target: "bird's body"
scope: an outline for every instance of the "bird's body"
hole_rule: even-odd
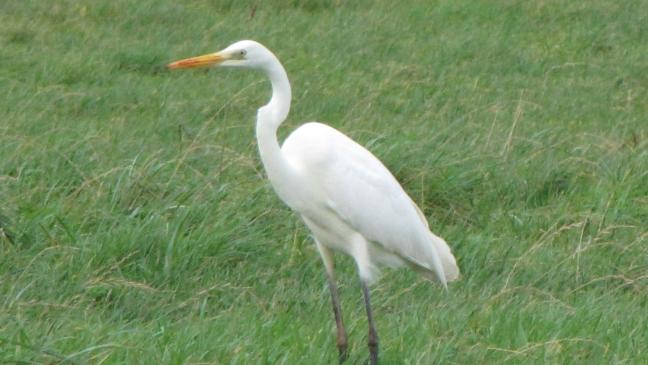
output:
[[[455,279],[457,275],[454,259],[444,241],[432,235],[418,209],[386,167],[370,152],[337,130],[324,124],[312,122],[301,126],[288,137],[280,149],[295,171],[295,181],[301,181],[299,190],[276,190],[280,197],[293,209],[299,213],[316,238],[319,245],[348,254],[355,259],[361,277],[369,282],[373,281],[380,266],[397,267],[408,265],[427,273],[430,278],[435,275],[443,282]],[[437,267],[444,269],[439,273],[435,272]]]
[[[347,343],[335,281],[332,251],[339,251],[351,256],[355,260],[361,280],[369,322],[369,344],[372,364],[377,363],[378,340],[372,317],[367,284],[374,280],[380,266],[400,267],[409,266],[429,277],[438,279],[445,288],[447,281],[455,280],[459,273],[454,256],[445,241],[432,233],[423,214],[389,171],[373,154],[337,130],[324,124],[313,122],[305,124],[292,132],[280,148],[276,135],[277,129],[286,118],[290,109],[291,89],[285,70],[274,54],[255,41],[240,41],[219,52],[170,63],[169,68],[187,68],[217,65],[261,69],[271,81],[273,92],[270,102],[258,110],[256,132],[260,155],[270,182],[281,200],[300,215],[313,234],[327,271],[338,333],[338,343],[341,363],[346,357]]]

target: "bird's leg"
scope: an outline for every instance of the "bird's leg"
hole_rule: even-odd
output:
[[[332,253],[330,249],[320,243],[319,240],[315,239],[316,244],[322,258],[326,270],[329,287],[331,293],[332,303],[335,319],[337,331],[337,345],[339,352],[339,363],[341,364],[346,360],[348,355],[347,334],[344,326],[339,298],[336,283],[335,285],[334,263]],[[304,220],[308,223],[308,220]]]
[[[335,280],[331,275],[327,275],[332,301],[333,308],[337,330],[337,345],[339,352],[339,363],[341,364],[347,359],[348,355],[347,349],[348,347],[347,340],[347,336],[343,321],[341,308]]]
[[[378,365],[378,337],[377,332],[375,328],[370,301],[370,295],[369,290],[365,281],[362,281],[362,288],[364,296],[369,328],[368,335],[368,345],[370,353],[370,365]]]

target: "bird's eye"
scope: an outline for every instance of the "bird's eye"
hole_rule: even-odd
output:
[[[240,50],[239,53],[240,56],[243,57],[247,54],[246,50]]]

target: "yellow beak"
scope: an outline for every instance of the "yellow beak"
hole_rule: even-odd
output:
[[[212,53],[208,54],[184,59],[170,63],[167,66],[168,69],[176,69],[195,68],[206,67],[216,65],[226,60],[228,58],[220,53]]]

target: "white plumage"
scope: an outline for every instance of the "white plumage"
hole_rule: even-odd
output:
[[[291,201],[289,205],[302,216],[320,245],[346,253],[356,260],[361,278],[373,282],[379,265],[398,267],[407,264],[429,274],[434,273],[443,285],[457,278],[458,272],[455,260],[445,242],[430,232],[425,219],[416,205],[409,197],[386,167],[370,152],[340,132],[324,124],[312,122],[302,125],[287,138],[281,149],[285,157],[295,169],[298,176],[308,182],[300,198]]]
[[[369,324],[369,345],[372,365],[378,362],[378,338],[373,321],[367,284],[375,279],[380,266],[397,267],[407,265],[431,278],[436,277],[445,288],[447,282],[457,279],[459,272],[455,259],[445,241],[431,232],[423,214],[389,171],[373,154],[334,128],[315,122],[304,124],[293,132],[280,148],[276,135],[277,129],[286,118],[290,109],[291,89],[285,70],[274,54],[255,41],[240,41],[219,52],[182,60],[169,64],[170,69],[201,67],[215,65],[261,69],[271,81],[273,93],[270,102],[258,110],[256,130],[259,152],[269,179],[275,191],[284,202],[300,215],[313,234],[327,271],[337,329],[337,341],[340,363],[347,359],[347,338],[336,288],[332,251],[339,251],[352,256],[357,265],[362,284]]]

